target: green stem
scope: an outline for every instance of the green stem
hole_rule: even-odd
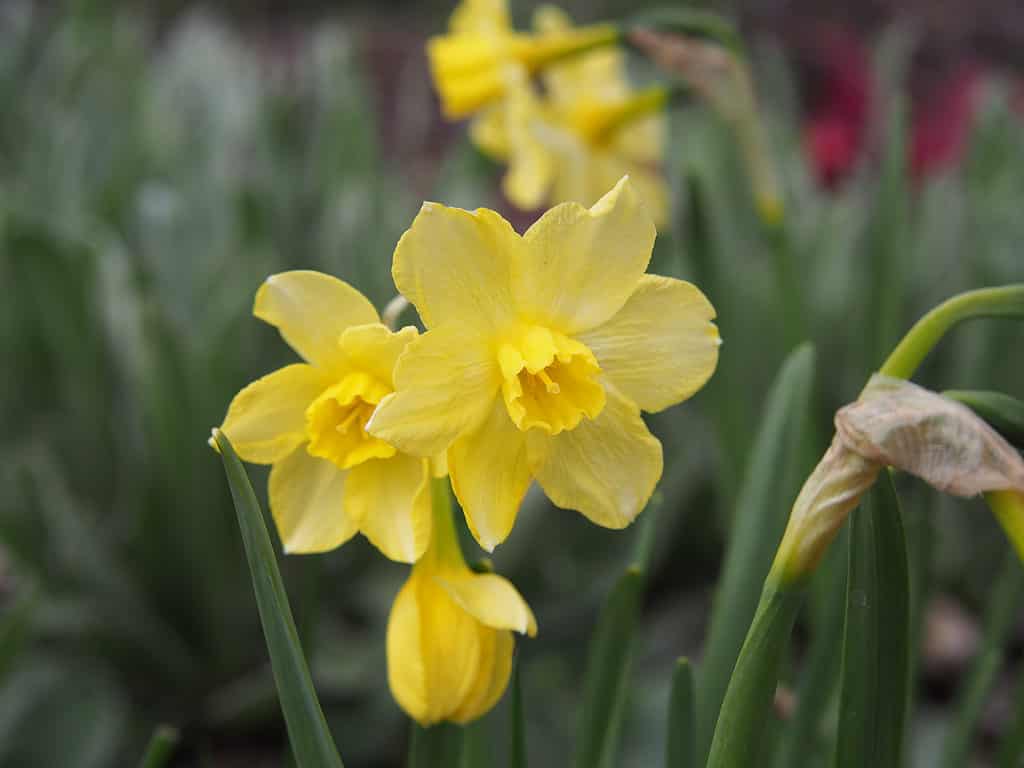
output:
[[[775,692],[779,667],[805,591],[797,585],[776,585],[770,578],[765,584],[757,610],[734,669],[715,730],[707,768],[734,768],[759,764],[762,738]]]
[[[420,562],[430,562],[433,566],[466,568],[466,566],[453,516],[452,504],[448,478],[434,478],[431,482],[432,522],[434,527],[429,548]]]
[[[981,289],[963,293],[949,299],[930,311],[915,324],[892,352],[879,370],[883,375],[909,380],[924,359],[944,335],[954,326],[966,320],[984,317],[1024,317],[1024,284],[1014,284],[1002,287]]]

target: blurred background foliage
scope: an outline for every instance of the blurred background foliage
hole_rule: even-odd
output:
[[[511,210],[498,193],[498,170],[469,146],[461,127],[441,124],[421,53],[425,34],[442,29],[449,4],[223,3],[215,9],[177,3],[32,3],[8,0],[0,10],[0,400],[0,765],[131,766],[159,722],[181,729],[174,765],[276,765],[288,761],[286,741],[227,486],[205,439],[240,386],[291,359],[275,332],[250,317],[252,296],[265,275],[289,268],[317,268],[352,282],[381,308],[391,295],[391,250],[423,199],[499,209],[522,229],[534,216]],[[771,382],[789,349],[781,322],[785,304],[802,308],[804,333],[818,349],[813,402],[803,440],[805,470],[826,446],[834,408],[850,400],[913,318],[957,290],[1024,279],[1024,132],[1017,79],[1022,14],[1017,3],[955,3],[963,34],[933,37],[932,12],[907,4],[869,4],[827,10],[753,2],[727,6],[746,24],[765,121],[787,198],[787,235],[798,283],[780,297],[769,244],[758,223],[732,135],[699,104],[673,111],[667,168],[677,197],[675,223],[659,235],[652,271],[697,280],[717,306],[724,343],[719,373],[695,400],[650,419],[667,450],[657,526],[623,731],[622,765],[654,765],[661,758],[670,671],[676,655],[701,658],[710,604],[750,448]],[[520,645],[531,766],[567,765],[577,720],[586,644],[600,606],[631,555],[636,534],[600,530],[531,492],[516,532],[493,558],[535,607],[541,635]],[[326,713],[349,766],[394,766],[402,760],[409,727],[386,689],[383,636],[391,601],[406,573],[359,540],[330,555],[282,559],[287,587]],[[914,764],[935,765],[1005,544],[985,509],[901,482],[908,522],[919,657]],[[917,378],[932,388],[987,388],[1024,396],[1024,333],[1007,322],[966,327],[941,347]],[[1024,641],[1018,593],[1004,667],[989,691],[974,749],[983,761],[1013,715],[1013,682]],[[836,596],[831,573],[845,564],[838,546],[798,631],[790,676],[795,680]],[[970,79],[968,102],[919,84],[937,60],[940,72]],[[613,18],[633,3],[566,4],[581,18]],[[514,15],[524,25],[533,7],[519,1]],[[486,722],[500,732],[505,703]],[[253,469],[254,486],[262,492],[266,472]],[[952,140],[939,129],[962,125]]]

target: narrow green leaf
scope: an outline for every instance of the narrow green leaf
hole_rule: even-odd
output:
[[[800,447],[809,410],[815,355],[811,345],[804,345],[791,353],[783,365],[767,398],[762,419],[738,502],[732,527],[733,533],[725,558],[705,644],[706,652],[697,677],[697,734],[698,756],[703,759],[708,753],[722,701],[738,656],[757,606],[757,599],[785,527],[789,510],[798,491],[804,469]]]
[[[511,707],[511,736],[509,768],[527,768],[528,761],[521,674],[522,663],[521,658],[516,658],[513,671]]]
[[[681,658],[677,660],[673,674],[667,726],[666,768],[697,768],[696,739],[696,716],[694,683],[692,667],[687,659]]]
[[[769,721],[781,664],[805,590],[801,585],[781,586],[766,582],[754,617],[730,678],[713,736],[706,768],[734,768],[761,764],[764,732]]]
[[[139,768],[163,768],[168,762],[179,738],[178,730],[168,725],[161,725],[155,728]]]
[[[613,589],[603,610],[591,641],[584,688],[578,742],[574,762],[575,768],[610,768],[617,764],[616,757],[631,665],[633,637],[639,612],[643,580],[643,572],[636,566],[627,569]]]
[[[259,613],[293,753],[300,768],[341,768],[342,764],[316,695],[298,636],[275,556],[260,508],[245,471],[227,437],[218,430],[215,437],[230,487],[250,569]]]
[[[902,266],[909,250],[910,232],[910,198],[907,179],[905,136],[907,128],[906,105],[902,97],[896,96],[887,127],[886,144],[867,246],[869,285],[866,292],[868,299],[868,325],[869,329],[867,371],[874,370],[897,341],[900,328],[900,310],[903,305],[904,290]]]
[[[464,734],[461,727],[451,723],[442,723],[424,728],[413,721],[408,759],[408,768],[434,768],[459,766],[462,758]]]
[[[1004,562],[986,611],[981,647],[960,690],[954,720],[944,743],[942,768],[957,768],[968,764],[971,740],[988,693],[1004,660],[1005,646],[1018,613],[1024,591],[1024,570],[1015,552],[1010,549],[1004,557]]]
[[[904,723],[908,693],[909,619],[909,582],[906,544],[899,504],[890,475],[883,473],[861,507],[853,513],[849,552],[849,564],[841,678],[839,723],[835,759],[836,768],[896,768],[902,764]]]
[[[941,393],[945,396],[958,401],[966,405],[1012,443],[1019,447],[1024,447],[1024,402],[1001,392],[967,390],[952,390]]]

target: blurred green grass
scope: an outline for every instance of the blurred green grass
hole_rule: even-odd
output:
[[[229,493],[206,438],[241,385],[290,359],[284,343],[250,316],[251,298],[266,274],[301,266],[339,275],[382,305],[392,296],[389,257],[423,197],[468,207],[501,206],[495,170],[456,131],[439,128],[421,58],[406,54],[381,78],[371,26],[344,19],[322,22],[277,45],[253,39],[211,16],[190,13],[166,29],[126,10],[46,12],[15,2],[0,6],[0,302],[0,668],[0,765],[133,765],[158,722],[181,728],[180,765],[273,765],[286,760],[287,747]],[[807,460],[824,447],[833,409],[854,397],[884,349],[927,307],[961,289],[1024,279],[1024,133],[999,82],[988,85],[961,167],[915,185],[889,147],[900,144],[900,123],[874,125],[875,145],[849,182],[833,195],[819,190],[803,156],[794,76],[782,52],[764,44],[754,54],[766,119],[787,195],[792,250],[818,355],[817,406]],[[720,368],[708,388],[690,403],[650,418],[666,449],[663,497],[622,735],[625,765],[650,765],[661,759],[671,666],[680,654],[699,660],[710,592],[717,579],[736,489],[768,388],[787,352],[769,248],[761,236],[734,143],[715,115],[693,106],[673,115],[669,172],[678,180],[678,222],[658,239],[652,271],[698,280],[717,307],[724,343]],[[630,558],[633,534],[599,530],[531,493],[516,532],[494,557],[536,609],[542,634],[520,648],[531,766],[568,764],[588,639],[601,603]],[[357,541],[330,555],[282,559],[286,583],[326,713],[348,765],[389,766],[400,762],[408,726],[386,691],[383,634],[390,603],[406,572]],[[900,489],[927,577],[917,589],[954,592],[972,609],[982,604],[1005,544],[987,515],[913,486]],[[936,388],[984,388],[1024,396],[1024,333],[1009,323],[960,330],[927,364],[920,379]],[[901,98],[907,40],[896,30],[875,48],[883,102]],[[879,274],[888,276],[892,318],[875,313]],[[694,237],[693,189],[701,190],[701,237]],[[420,42],[402,33],[384,52]],[[926,714],[943,724],[951,713],[933,705]],[[266,472],[255,470],[254,485],[261,493]],[[928,766],[927,738],[915,750]]]

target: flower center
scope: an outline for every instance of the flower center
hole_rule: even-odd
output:
[[[509,415],[518,428],[524,431],[536,427],[552,435],[575,428],[584,416],[594,419],[605,406],[605,392],[597,377],[601,371],[591,351],[581,343],[539,325],[527,328],[512,341],[502,344],[498,352],[499,362],[503,376],[502,392]]]
[[[369,374],[356,372],[347,375],[339,382],[325,391],[306,409],[306,429],[309,440],[307,450],[310,455],[329,460],[342,469],[347,469],[372,458],[388,458],[395,455],[396,449],[389,444],[368,434],[364,428],[377,404],[391,390]]]

